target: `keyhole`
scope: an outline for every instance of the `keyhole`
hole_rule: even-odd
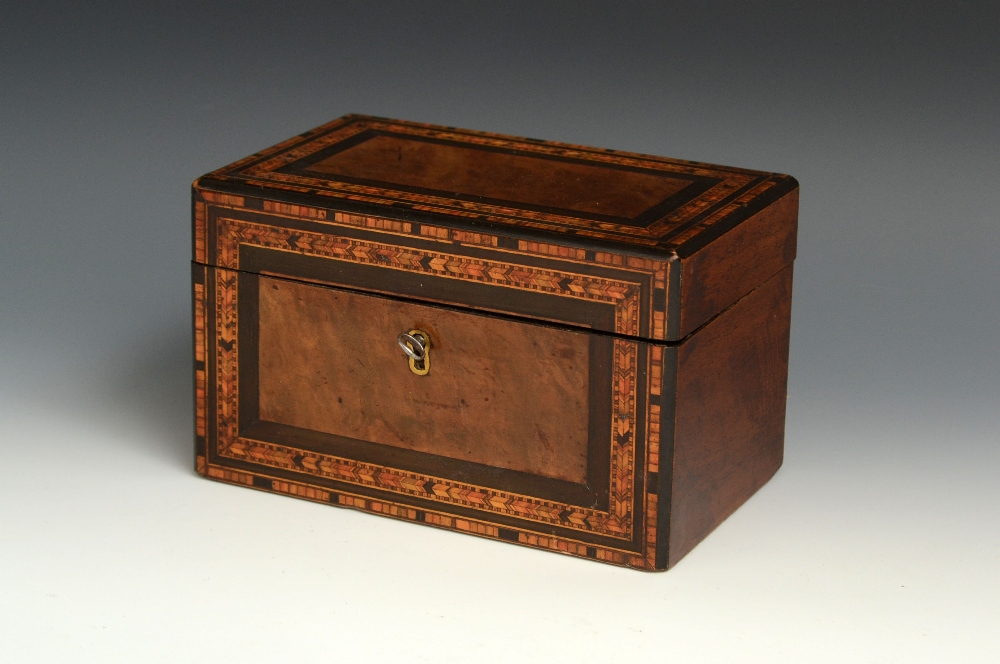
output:
[[[429,335],[424,331],[417,329],[408,331],[397,336],[397,343],[409,359],[409,366],[412,372],[417,375],[428,375],[430,366],[429,352],[431,344]]]

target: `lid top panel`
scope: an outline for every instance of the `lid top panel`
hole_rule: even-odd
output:
[[[202,177],[201,183],[272,189],[279,199],[282,193],[319,196],[318,205],[335,205],[334,199],[380,207],[397,214],[401,209],[480,221],[655,249],[674,249],[726,221],[756,199],[788,190],[789,176],[522,138],[364,116],[348,115]]]

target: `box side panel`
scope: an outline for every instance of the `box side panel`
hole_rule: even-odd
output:
[[[681,301],[678,339],[686,336],[737,301],[794,260],[796,251],[799,192],[797,188],[686,258],[682,259],[680,296]]]
[[[677,349],[676,403],[674,428],[669,526],[669,543],[668,567],[674,565],[772,477],[782,463],[787,382],[792,269],[789,265],[696,333]]]

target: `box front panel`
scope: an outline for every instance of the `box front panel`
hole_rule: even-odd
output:
[[[659,429],[648,393],[650,373],[658,372],[659,355],[645,344],[600,335],[404,302],[283,279],[200,266],[196,271],[197,344],[201,344],[198,401],[199,471],[217,479],[636,567],[652,567],[656,508],[648,473],[655,472],[657,446],[647,444],[650,426]],[[404,328],[428,331],[430,368],[426,375],[414,374],[395,338]]]
[[[200,472],[215,479],[633,567],[654,568],[662,347],[627,337],[663,327],[668,265],[649,261],[617,262],[613,257],[542,245],[500,247],[503,239],[203,192],[195,200],[196,257],[219,267],[195,266],[196,332],[202,361],[198,404]],[[413,375],[395,337],[402,331],[424,329],[431,339],[429,374]]]
[[[262,421],[581,484],[587,484],[588,432],[591,334],[480,316],[263,276],[257,280],[257,414]],[[425,372],[412,369],[396,338],[413,329],[425,330],[430,338]],[[600,392],[610,394],[609,356],[595,366]],[[611,344],[595,339],[599,357]]]

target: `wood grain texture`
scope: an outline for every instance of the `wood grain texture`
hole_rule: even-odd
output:
[[[485,519],[496,525],[497,538],[641,568],[651,565],[654,540],[647,529],[655,522],[655,496],[644,491],[651,456],[646,448],[647,424],[656,421],[647,393],[647,375],[661,375],[661,357],[642,343],[589,333],[591,365],[587,486],[390,446],[370,443],[260,420],[258,407],[259,275],[218,268],[207,268],[206,300],[211,311],[207,327],[211,338],[205,408],[208,418],[205,471],[210,478],[267,488],[280,479],[303,493],[350,499],[353,505],[381,513],[401,509],[409,518],[429,522],[432,516],[443,526],[464,531],[469,523]]]
[[[793,261],[796,255],[799,191],[795,189],[682,261],[679,338],[685,337]]]
[[[212,479],[649,571],[671,567],[769,479],[782,461],[792,270],[796,243],[798,183],[785,175],[364,116],[345,116],[196,180],[192,199],[196,468]],[[426,329],[432,340],[430,375],[414,376],[394,337],[411,328]]]
[[[783,451],[792,277],[792,266],[787,267],[705,326],[678,348],[672,444],[672,468],[668,547],[668,566],[674,565],[772,477],[782,463]]]
[[[665,257],[684,244],[720,227],[729,227],[743,219],[749,206],[781,197],[795,182],[785,175],[751,170],[366,116],[350,114],[199,178],[194,188],[239,196],[258,196],[295,205],[304,204],[413,223],[450,224],[529,240],[572,244],[629,255]]]
[[[483,236],[472,238],[452,230],[335,213],[298,206],[286,213],[285,206],[243,197],[220,196],[208,191],[199,193],[207,202],[209,262],[220,267],[260,274],[270,274],[468,308],[505,313],[592,330],[605,330],[632,337],[661,336],[667,331],[666,302],[671,296],[667,281],[668,262],[583,251],[565,251],[565,247],[527,243],[501,248],[482,245]]]
[[[632,171],[612,171],[598,164],[553,160],[527,154],[495,151],[449,142],[430,141],[411,136],[375,134],[308,167],[310,173],[369,182],[382,186],[393,185],[432,191],[440,195],[460,195],[559,210],[564,214],[579,212],[630,219],[638,216],[691,184],[691,180],[672,178],[663,173]]]
[[[259,286],[259,418],[269,421],[583,484],[586,479],[588,439],[589,334],[485,317],[264,277]],[[413,375],[395,337],[413,328],[423,329],[431,335],[431,372],[426,376]]]

